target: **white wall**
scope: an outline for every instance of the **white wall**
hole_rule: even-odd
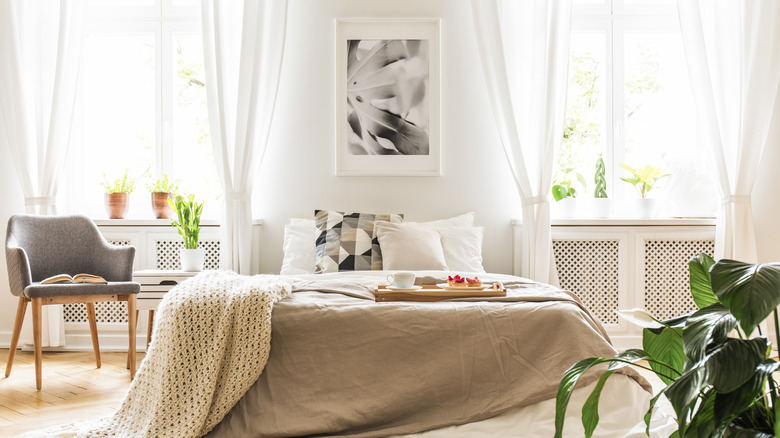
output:
[[[289,7],[288,36],[275,119],[268,149],[254,192],[255,216],[263,219],[263,250],[261,264],[263,271],[279,272],[282,258],[283,227],[291,217],[313,217],[314,209],[337,209],[353,211],[404,213],[408,221],[424,220],[448,217],[474,210],[477,224],[486,227],[484,265],[490,271],[512,273],[510,220],[520,215],[519,199],[500,146],[482,76],[470,13],[470,3],[465,0],[398,0],[391,2],[384,0],[292,0]],[[359,18],[441,18],[441,126],[443,173],[442,177],[338,177],[334,176],[335,125],[335,55],[334,19]]]

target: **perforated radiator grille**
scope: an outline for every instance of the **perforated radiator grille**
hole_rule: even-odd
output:
[[[709,239],[701,240],[659,239],[655,240],[646,240],[644,250],[645,258],[644,262],[645,278],[644,282],[645,292],[645,309],[660,319],[666,319],[681,315],[696,309],[689,291],[689,281],[688,262],[691,258],[700,253],[706,253],[711,256],[714,252],[714,240]]]
[[[96,321],[101,322],[127,323],[127,308],[125,302],[101,302],[95,304]],[[66,304],[63,309],[65,322],[87,322],[88,320],[85,303],[76,303],[74,304]],[[129,246],[131,242],[128,240],[110,240],[109,243],[118,246]]]
[[[617,316],[615,312],[618,308],[619,278],[619,240],[553,240],[553,248],[561,287],[574,293],[579,297],[590,311],[604,324],[617,323]]]
[[[179,240],[157,240],[155,244],[156,252],[155,261],[156,269],[165,270],[180,270],[180,258],[179,251],[183,246],[183,242]],[[127,308],[125,302],[105,302],[96,304],[96,318],[98,322],[115,323],[127,323]],[[218,269],[220,262],[220,242],[216,240],[201,240],[198,247],[205,249],[204,269]],[[87,322],[86,306],[82,303],[64,305],[64,322]],[[111,240],[110,243],[119,246],[131,245],[129,240]]]
[[[156,243],[156,269],[163,270],[177,270],[181,268],[180,261],[180,250],[184,247],[182,240],[158,240]],[[219,264],[220,242],[217,240],[200,240],[198,247],[205,250],[204,265],[204,269],[219,269]]]

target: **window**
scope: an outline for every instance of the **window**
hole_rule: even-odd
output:
[[[580,198],[593,198],[595,165],[600,154],[606,164],[607,193],[613,200],[613,217],[628,217],[632,213],[626,209],[630,200],[640,196],[635,188],[619,178],[630,176],[619,164],[624,163],[635,168],[649,164],[661,168],[670,175],[659,180],[649,195],[661,201],[660,215],[666,217],[712,216],[715,210],[717,191],[706,156],[696,136],[695,113],[674,0],[574,0],[566,121],[563,141],[556,159],[555,181],[571,180]]]
[[[198,3],[192,0],[88,0],[80,85],[68,175],[68,210],[98,218],[105,218],[102,181],[117,179],[127,168],[136,181],[136,189],[132,195],[128,218],[153,219],[147,183],[165,174],[180,182],[180,192],[193,194],[206,201],[204,217],[218,216],[216,201],[222,193],[216,171],[209,133]]]

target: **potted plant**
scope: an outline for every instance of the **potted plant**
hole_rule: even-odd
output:
[[[573,168],[568,168],[563,171],[563,176],[557,177],[552,187],[552,193],[553,197],[556,202],[556,209],[560,217],[565,218],[570,218],[575,215],[576,207],[574,200],[577,196],[576,190],[573,186],[571,179],[569,175],[573,170]]]
[[[176,227],[184,242],[184,247],[180,252],[182,271],[202,271],[204,262],[204,249],[198,248],[200,227],[200,220],[203,207],[203,202],[199,203],[195,201],[195,196],[191,194],[186,198],[181,195],[176,195],[174,199],[168,198],[168,202],[178,217],[172,220],[171,225]]]
[[[129,207],[129,194],[135,189],[135,179],[129,175],[129,169],[126,168],[122,176],[111,182],[105,179],[102,184],[105,189],[105,200],[106,210],[110,219],[124,219]]]
[[[158,178],[148,184],[148,188],[151,194],[152,209],[157,219],[166,219],[170,218],[172,211],[168,199],[173,197],[178,188],[178,183],[171,182],[166,174],[164,173],[162,178]]]
[[[777,307],[780,303],[780,264],[751,264],[730,260],[715,261],[702,253],[689,262],[691,294],[698,310],[676,318],[660,321],[641,309],[619,313],[627,319],[643,326],[643,349],[630,349],[611,358],[592,358],[579,361],[564,374],[558,391],[556,409],[556,437],[560,437],[569,397],[578,379],[592,367],[601,364],[609,364],[582,410],[582,419],[588,438],[598,424],[598,400],[605,381],[616,370],[630,364],[651,370],[667,385],[651,401],[645,420],[649,427],[650,414],[660,396],[666,396],[676,413],[678,428],[673,437],[720,437],[724,436],[771,437],[780,435],[780,391],[774,374],[780,367],[776,356],[772,357],[769,340],[759,332],[759,336],[751,337],[754,330],[770,315],[774,316],[775,334],[779,340]]]
[[[655,215],[656,209],[656,200],[647,197],[648,193],[652,190],[657,180],[670,175],[660,168],[650,165],[646,165],[642,168],[633,168],[624,163],[619,165],[633,175],[628,178],[621,178],[621,180],[633,185],[637,190],[640,195],[640,199],[637,203],[633,213],[640,218],[651,218]]]
[[[606,189],[606,168],[603,160],[601,154],[599,154],[596,164],[596,168],[594,178],[595,186],[592,212],[592,216],[598,218],[606,218],[610,217],[611,209],[611,201],[608,197]]]

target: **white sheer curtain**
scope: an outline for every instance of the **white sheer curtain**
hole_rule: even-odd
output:
[[[571,0],[471,0],[474,22],[488,93],[505,153],[522,202],[523,220],[521,275],[535,280],[554,284],[558,282],[552,249],[549,200],[552,178],[554,153],[562,139],[564,122],[570,36],[571,30]]]
[[[709,155],[715,167],[722,197],[716,228],[715,259],[727,258],[750,262],[758,261],[751,203],[751,195],[761,157],[766,143],[780,79],[780,2],[773,0],[736,1],[732,0],[678,0],[678,10],[691,83],[697,109],[698,127],[703,140],[709,147]]]
[[[84,0],[2,0],[0,4],[0,139],[5,138],[24,194],[26,212],[36,214],[56,214],[56,197],[70,139],[83,33]],[[62,306],[45,306],[43,310],[42,338],[43,346],[60,346],[65,342]],[[31,322],[25,321],[22,342],[31,344]]]
[[[252,221],[251,195],[267,144],[277,92],[285,39],[287,8],[287,0],[255,0],[235,1],[201,0],[203,42],[209,123],[219,178],[225,193],[222,229],[222,266],[247,275],[251,273]]]

